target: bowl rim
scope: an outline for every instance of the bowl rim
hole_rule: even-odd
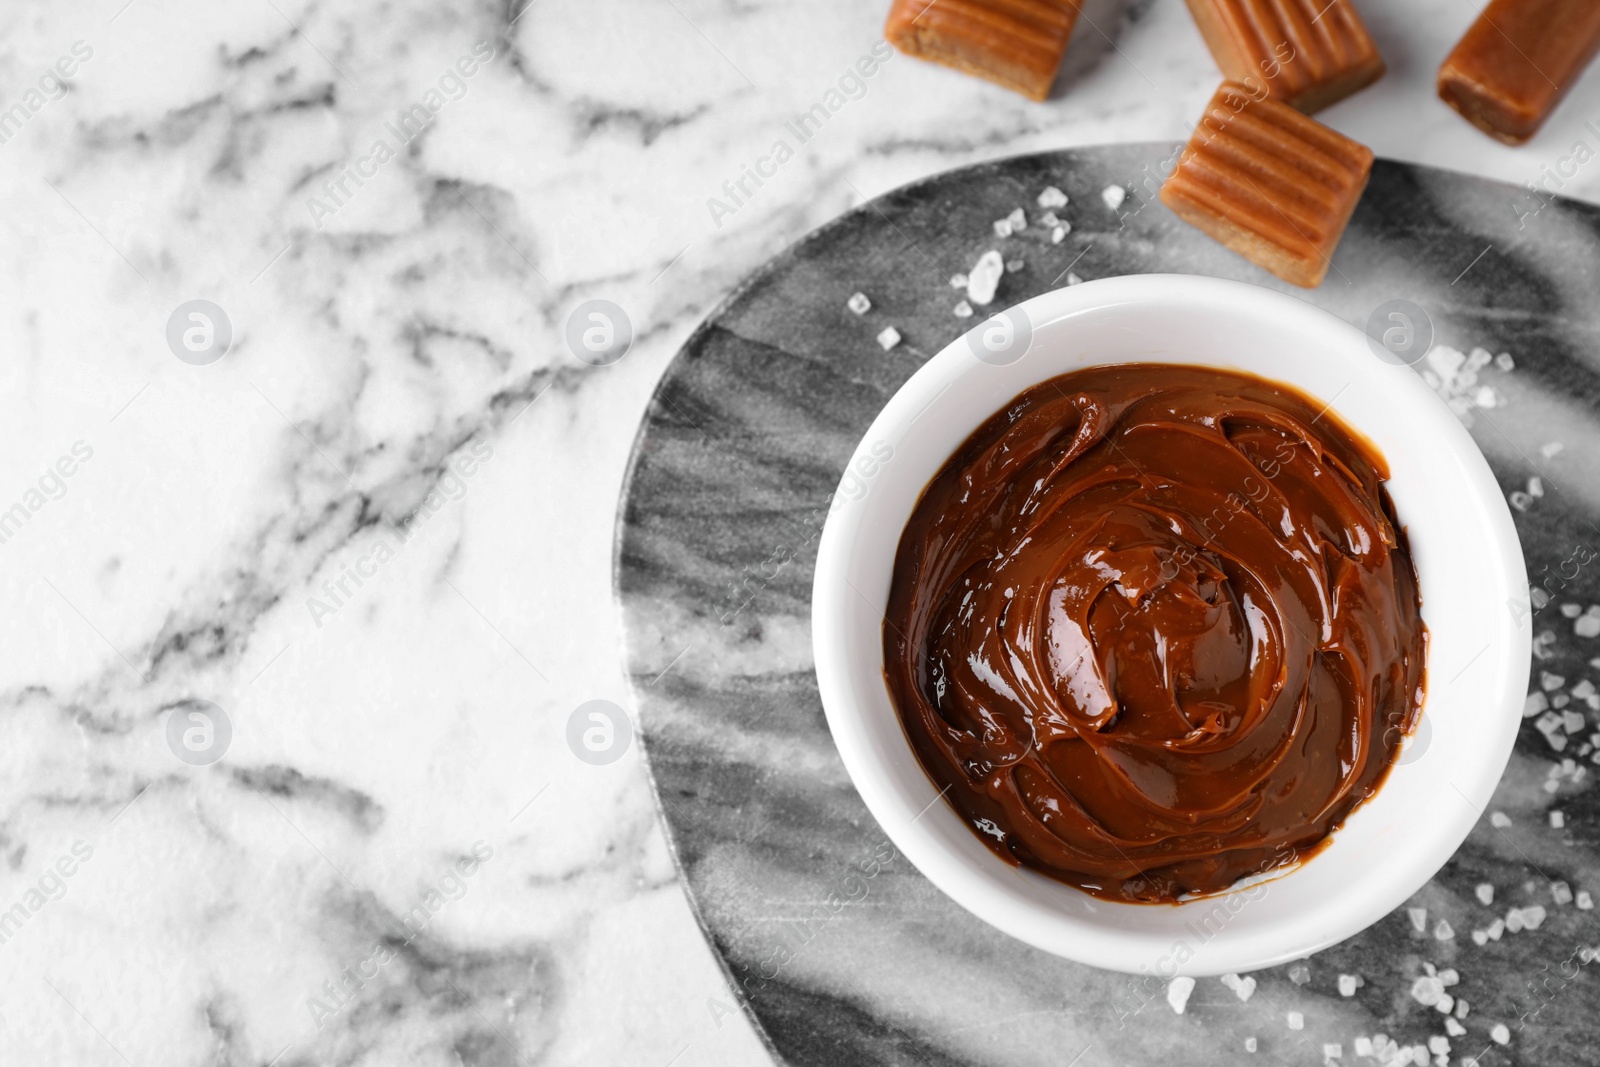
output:
[[[881,530],[864,531],[860,507],[832,507],[819,542],[811,602],[814,663],[826,720],[851,781],[890,840],[937,888],[980,919],[1041,950],[1111,970],[1150,972],[1143,959],[1164,947],[1168,935],[1134,935],[1053,911],[1040,903],[1040,895],[1082,892],[1022,868],[1015,892],[999,891],[969,858],[957,855],[919,820],[942,796],[925,773],[917,797],[893,785],[868,731],[850,666],[844,624],[847,600],[858,595],[844,579],[853,556],[867,538],[887,535]],[[1223,307],[1248,325],[1328,334],[1357,373],[1389,373],[1382,384],[1425,409],[1475,495],[1478,533],[1492,551],[1486,577],[1509,602],[1529,589],[1521,548],[1506,502],[1482,452],[1441,399],[1408,367],[1381,363],[1368,351],[1366,334],[1328,311],[1288,294],[1240,282],[1193,275],[1121,275],[1048,291],[997,313],[1023,309],[1036,331],[1080,315],[1120,309]],[[1496,630],[1503,639],[1482,654],[1496,659],[1490,706],[1506,709],[1482,744],[1481,758],[1458,790],[1467,803],[1447,806],[1428,837],[1397,856],[1398,869],[1373,878],[1376,890],[1299,924],[1295,938],[1267,942],[1244,931],[1209,941],[1160,977],[1242,972],[1296,959],[1352,936],[1399,906],[1434,875],[1460,846],[1485,808],[1508,762],[1520,725],[1531,656],[1531,619],[1508,612]],[[852,454],[845,473],[877,442],[895,438],[956,383],[984,369],[968,342],[993,316],[955,339],[914,373],[881,410]],[[1165,907],[1102,901],[1084,894],[1099,909]],[[1041,371],[1028,385],[1066,371],[1039,359]],[[1436,683],[1435,647],[1430,639],[1428,693]],[[1135,358],[1089,359],[1082,366],[1138,362]],[[875,478],[908,476],[891,462]],[[935,459],[916,495],[949,456]],[[1217,902],[1243,886],[1195,900]],[[973,430],[973,425],[953,440],[950,451]],[[1285,383],[1314,396],[1308,388],[1285,378]],[[881,639],[874,651],[881,675]],[[983,848],[996,867],[1008,866]],[[891,531],[897,546],[904,524]],[[1339,413],[1336,395],[1328,407]],[[1398,767],[1383,782],[1387,789]]]

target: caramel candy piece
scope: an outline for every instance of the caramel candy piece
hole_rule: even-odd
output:
[[[1218,89],[1170,178],[1163,185],[1159,197],[1177,215],[1240,254],[1287,281],[1308,288],[1321,284],[1334,250],[1368,180],[1373,157],[1371,150],[1287,106],[1239,83],[1226,82]]]
[[[1386,68],[1367,29],[1349,0],[1187,0],[1191,13],[1225,78],[1251,86],[1264,85],[1268,94],[1309,115],[1378,80]]]
[[[1039,102],[1045,99],[1054,80],[1078,14],[1078,0],[894,0],[885,29],[885,38],[903,53],[942,64],[994,82]]]
[[[1492,137],[1510,144],[1522,144],[1536,132],[1594,56],[1600,44],[1600,4],[1592,0],[1491,0],[1439,69],[1437,82],[1439,97]]]

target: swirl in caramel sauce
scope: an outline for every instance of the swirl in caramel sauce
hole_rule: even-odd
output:
[[[1030,387],[974,432],[926,486],[899,543],[883,630],[887,687],[921,764],[961,817],[994,853],[1105,899],[1157,903],[1225,890],[1237,880],[1310,855],[1381,784],[1422,705],[1427,638],[1412,558],[1384,484],[1388,468],[1375,448],[1323,406],[1288,386],[1235,372],[1177,365],[1131,364],[1082,369]]]

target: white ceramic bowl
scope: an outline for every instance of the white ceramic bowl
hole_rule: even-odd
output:
[[[1361,330],[1301,300],[1242,283],[1190,276],[1146,275],[1106,279],[1048,292],[1007,311],[1010,322],[1032,324],[1031,344],[980,361],[972,341],[999,325],[990,319],[928,361],[888,402],[853,455],[820,541],[813,596],[814,663],[830,729],[850,776],[873,815],[903,854],[958,904],[1007,933],[1040,949],[1104,968],[1166,976],[1241,972],[1298,958],[1353,935],[1400,905],[1446,862],[1483,812],[1509,757],[1519,724],[1529,667],[1532,624],[1521,610],[1528,588],[1519,542],[1505,502],[1487,463],[1459,422],[1410,368],[1376,358]],[[1109,903],[996,858],[944,803],[914,755],[889,697],[883,674],[881,626],[898,541],[923,488],[968,434],[1022,390],[1046,378],[1086,366],[1129,362],[1185,363],[1236,369],[1290,384],[1323,402],[1378,447],[1391,467],[1390,493],[1413,550],[1430,642],[1423,719],[1379,793],[1355,811],[1324,851],[1270,881],[1173,906]]]

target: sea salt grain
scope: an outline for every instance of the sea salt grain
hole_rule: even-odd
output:
[[[1333,1043],[1323,1044],[1322,1049],[1325,1059],[1342,1059],[1342,1044]]]
[[[1109,185],[1102,190],[1101,197],[1107,208],[1115,213],[1125,201],[1126,191],[1123,187],[1116,185]]]
[[[1059,244],[1063,241],[1069,230],[1068,225],[1062,224],[1054,227],[1051,231],[1050,239],[1052,244]]]
[[[950,276],[949,283],[952,288],[959,289],[965,289],[968,284],[968,276],[963,273],[957,273]]]
[[[1574,710],[1565,710],[1562,717],[1564,728],[1569,735],[1578,734],[1587,728],[1587,721],[1582,713]]]
[[[962,300],[952,309],[957,318],[967,318],[972,317],[974,311],[969,302]]]
[[[1417,978],[1413,983],[1411,990],[1412,998],[1425,1006],[1436,1006],[1444,995],[1444,985],[1437,977],[1424,975]]]
[[[1288,1028],[1295,1031],[1303,1030],[1304,1026],[1304,1018],[1303,1013],[1296,1011],[1289,1011],[1286,1016]]]
[[[983,254],[970,272],[967,285],[967,296],[972,303],[979,306],[985,306],[993,301],[999,282],[1004,270],[1004,263],[1000,253],[992,249]]]
[[[1556,905],[1563,906],[1572,902],[1573,894],[1569,885],[1563,881],[1558,881],[1552,884],[1552,897]]]
[[[1579,890],[1576,894],[1576,904],[1578,909],[1587,911],[1593,909],[1593,900],[1589,890]]]
[[[1451,987],[1459,984],[1460,979],[1459,974],[1454,968],[1446,968],[1438,973],[1438,976],[1445,987]]]
[[[1247,976],[1242,977],[1236,974],[1225,974],[1219,979],[1223,984],[1235,993],[1240,1001],[1248,1001],[1258,985],[1253,977]]]
[[[1560,829],[1564,828],[1564,813],[1558,810],[1554,810],[1549,813],[1549,825],[1555,829]]]
[[[1170,980],[1167,990],[1166,997],[1169,1005],[1175,1013],[1180,1015],[1184,1014],[1186,1005],[1196,983],[1194,978],[1187,976],[1177,976]]]
[[[1509,372],[1513,370],[1515,366],[1515,362],[1512,356],[1508,353],[1501,353],[1495,357],[1495,365],[1502,371]]]
[[[1074,273],[1069,272],[1066,279],[1066,285],[1071,286],[1078,285],[1083,283],[1084,279]]]
[[[1374,1047],[1372,1039],[1364,1035],[1357,1037],[1354,1042],[1354,1050],[1357,1056],[1364,1057],[1372,1056],[1374,1052]]]
[[[1547,916],[1546,909],[1541,905],[1535,904],[1521,910],[1523,926],[1529,930],[1537,930]]]
[[[1544,693],[1536,691],[1527,695],[1523,711],[1523,718],[1532,718],[1547,710],[1549,703],[1548,699]]]
[[[1494,894],[1494,888],[1492,884],[1488,883],[1480,883],[1475,890],[1475,895],[1480,903],[1486,906],[1493,904]]]
[[[1565,685],[1565,677],[1548,672],[1541,672],[1541,685],[1544,690],[1551,691],[1558,689]]]
[[[1471,938],[1475,945],[1481,947],[1487,944],[1488,938],[1486,931],[1480,929],[1476,929],[1471,932]]]
[[[1062,207],[1068,204],[1068,196],[1055,186],[1048,186],[1038,194],[1036,202],[1041,208],[1050,209]]]
[[[1252,1036],[1245,1039],[1244,1047],[1247,1052],[1253,1053],[1257,1051],[1258,1042],[1256,1037]]]
[[[1454,938],[1454,931],[1447,921],[1441,919],[1435,926],[1434,935],[1437,940],[1442,941],[1450,940]]]
[[[1453,1017],[1448,1017],[1445,1024],[1447,1034],[1453,1037],[1458,1037],[1463,1036],[1467,1032],[1465,1027]]]
[[[1021,259],[1015,259],[1006,261],[1005,268],[1008,273],[1015,273],[1023,269],[1025,265],[1025,261]]]
[[[1486,932],[1490,940],[1498,941],[1506,929],[1506,924],[1504,920],[1500,918],[1496,918],[1493,923],[1489,926]]]
[[[1426,931],[1426,926],[1427,912],[1425,908],[1408,908],[1407,913],[1411,923],[1418,934]]]
[[[1430,1051],[1436,1055],[1446,1055],[1450,1050],[1450,1043],[1446,1037],[1438,1035],[1433,1035],[1428,1040],[1428,1047]]]
[[[1288,972],[1288,976],[1293,983],[1300,986],[1308,984],[1311,980],[1311,976],[1309,967],[1302,963],[1291,966]]]
[[[1559,610],[1564,617],[1569,618],[1577,618],[1582,612],[1582,606],[1576,603],[1566,603],[1561,605]]]
[[[1503,1046],[1508,1044],[1510,1039],[1510,1032],[1507,1026],[1502,1023],[1496,1023],[1490,1032],[1490,1037],[1494,1042]]]
[[[1022,208],[1018,207],[1008,215],[1006,220],[1010,225],[1013,231],[1021,231],[1025,229],[1027,225],[1027,221],[1026,216]]]
[[[1592,638],[1600,636],[1600,616],[1585,614],[1575,620],[1573,629],[1577,636],[1585,638]]]
[[[1013,227],[1009,219],[1000,219],[994,221],[993,226],[994,233],[999,237],[1003,238],[1012,236],[1013,231]]]
[[[1342,974],[1338,976],[1337,982],[1338,990],[1341,996],[1346,997],[1351,997],[1355,994],[1358,984],[1358,978],[1354,975]]]
[[[1553,441],[1542,445],[1540,449],[1541,454],[1546,458],[1552,458],[1564,449],[1564,443],[1557,441]]]
[[[1512,820],[1502,812],[1496,811],[1491,814],[1490,819],[1491,823],[1494,827],[1503,829],[1512,826]]]
[[[848,298],[847,305],[848,309],[857,315],[863,315],[871,309],[871,300],[863,293],[857,292]]]
[[[887,351],[899,344],[902,338],[898,330],[892,326],[888,326],[877,335],[877,342],[883,350]]]

